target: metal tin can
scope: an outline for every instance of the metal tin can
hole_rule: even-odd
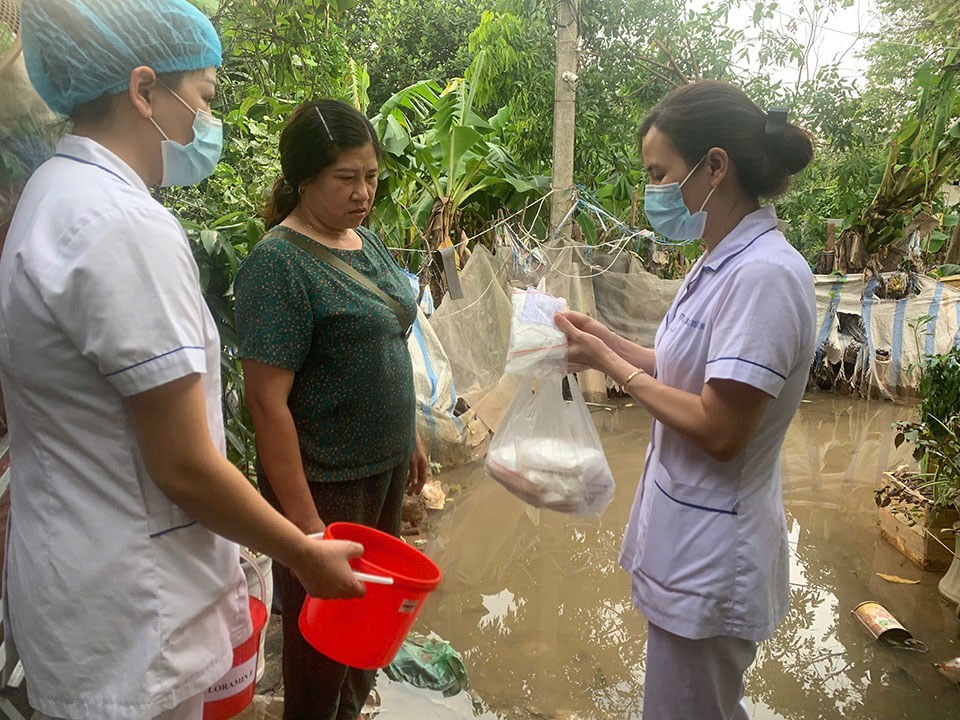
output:
[[[922,652],[927,652],[927,646],[912,636],[886,608],[874,601],[865,601],[854,608],[853,612],[874,637],[894,647]]]

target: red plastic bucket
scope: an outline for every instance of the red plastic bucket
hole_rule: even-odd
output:
[[[354,569],[360,572],[392,578],[393,585],[367,584],[364,598],[345,600],[323,600],[307,596],[301,611],[298,627],[307,642],[319,652],[344,665],[362,669],[378,669],[390,664],[401,646],[429,594],[439,585],[441,574],[439,568],[422,553],[398,539],[375,529],[351,523],[334,523],[326,527],[324,538],[356,541],[364,546],[363,557],[353,562]]]
[[[233,649],[233,660],[231,668],[224,676],[205,691],[202,720],[226,720],[235,716],[252,703],[255,687],[261,633],[266,624],[268,616],[266,605],[259,599],[249,595],[249,608],[253,630],[249,638]],[[263,594],[265,582],[255,562],[242,552],[240,556],[254,566]]]

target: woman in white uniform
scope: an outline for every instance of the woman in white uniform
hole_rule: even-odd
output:
[[[810,268],[777,228],[774,208],[759,201],[784,193],[790,177],[808,165],[814,152],[809,134],[787,121],[785,108],[763,112],[738,89],[718,81],[702,81],[674,90],[642,123],[638,134],[648,179],[644,209],[653,228],[675,242],[702,240],[705,252],[690,270],[650,349],[628,341],[587,316],[571,312],[557,315],[558,326],[568,335],[571,363],[602,369],[655,417],[643,473],[623,543],[620,563],[631,576],[634,602],[649,622],[643,717],[647,720],[745,720],[743,675],[756,656],[757,643],[770,637],[788,609],[788,549],[779,464],[781,442],[803,395],[814,348],[815,296]]]
[[[32,84],[51,109],[73,119],[73,129],[28,182],[14,215],[0,264],[0,375],[6,395],[12,450],[12,509],[4,590],[6,638],[23,660],[31,703],[47,716],[80,720],[201,719],[204,690],[230,669],[233,647],[251,634],[246,591],[235,541],[267,553],[294,570],[313,596],[348,597],[364,593],[347,561],[362,550],[357,544],[313,541],[270,507],[226,457],[220,404],[219,335],[201,294],[198,270],[177,220],[150,196],[150,186],[199,183],[216,167],[222,143],[221,124],[210,115],[221,51],[211,23],[185,0],[23,0],[22,48]]]

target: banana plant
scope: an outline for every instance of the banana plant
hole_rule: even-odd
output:
[[[423,250],[426,261],[420,266],[425,272],[431,263],[433,251],[459,243],[466,224],[464,214],[469,212],[478,223],[485,224],[501,208],[512,205],[531,193],[544,191],[544,179],[524,175],[499,141],[500,134],[509,117],[509,110],[503,109],[489,119],[474,111],[474,91],[467,80],[458,77],[443,87],[433,81],[422,81],[404,89],[387,100],[372,121],[380,137],[384,153],[383,192],[373,215],[386,237],[399,238],[405,247]]]

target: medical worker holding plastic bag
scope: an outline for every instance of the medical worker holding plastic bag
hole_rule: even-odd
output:
[[[347,562],[362,550],[357,544],[313,541],[272,509],[226,459],[220,403],[219,336],[203,299],[188,242],[175,218],[150,197],[149,186],[194,185],[211,173],[220,155],[222,131],[210,113],[221,46],[209,21],[184,0],[25,0],[22,7],[22,47],[31,82],[51,109],[72,119],[73,129],[27,183],[12,222],[0,266],[0,365],[11,433],[12,519],[9,532],[4,626],[9,650],[20,651],[32,705],[48,716],[81,720],[200,719],[204,690],[230,669],[233,646],[251,635],[246,588],[234,540],[268,553],[293,569],[312,595],[346,597],[364,593]]]
[[[649,622],[643,716],[645,720],[745,720],[743,674],[756,657],[757,643],[770,637],[788,609],[788,547],[778,458],[784,435],[804,392],[814,348],[815,296],[809,265],[778,230],[774,208],[759,201],[783,194],[790,177],[808,165],[814,152],[809,134],[787,121],[785,109],[762,111],[739,90],[719,81],[702,81],[674,90],[644,119],[639,132],[643,161],[649,177],[644,212],[655,230],[673,241],[702,241],[705,251],[688,274],[657,333],[654,348],[644,348],[618,336],[598,322],[578,313],[558,314],[558,326],[568,334],[570,361],[603,370],[655,417],[642,477],[624,539],[619,562],[632,576],[633,600]]]

